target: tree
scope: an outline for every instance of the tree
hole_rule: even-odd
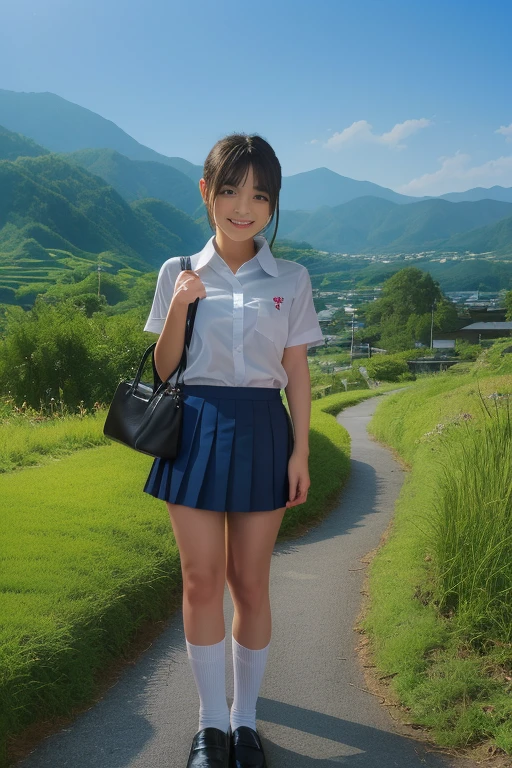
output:
[[[508,321],[512,320],[512,291],[508,291],[505,295],[505,299],[506,315],[507,321]]]
[[[456,308],[443,297],[439,284],[429,274],[415,267],[405,267],[394,274],[384,282],[381,299],[363,305],[362,309],[365,317],[365,329],[356,335],[363,342],[378,343],[384,348],[392,352],[414,347],[415,340],[430,343],[431,313],[435,303],[434,322],[434,330],[448,330],[457,318]]]
[[[430,274],[415,267],[406,267],[397,272],[384,283],[382,292],[384,301],[386,298],[393,308],[393,313],[408,316],[412,314],[422,315],[430,311],[434,302],[442,299],[442,293],[438,282],[433,280]]]

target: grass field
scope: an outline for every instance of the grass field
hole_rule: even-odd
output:
[[[15,418],[0,425],[0,473],[8,472],[14,469],[46,463],[78,450],[110,443],[102,431],[105,418],[105,411],[100,411],[83,419],[79,416],[69,416],[64,419],[39,420],[35,418]]]

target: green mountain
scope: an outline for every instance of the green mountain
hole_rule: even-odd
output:
[[[190,177],[173,167],[159,162],[131,160],[113,149],[86,149],[63,155],[66,160],[82,167],[100,177],[115,189],[129,202],[149,197],[163,200],[191,215],[202,205],[202,198],[197,184],[192,181]]]
[[[505,255],[512,256],[512,215],[501,220],[495,224],[478,228],[464,234],[457,235],[452,237],[446,243],[448,250],[465,251],[470,251],[478,253],[485,253],[491,251],[496,255],[503,256]]]
[[[54,152],[72,152],[83,149],[109,147],[134,160],[159,162],[173,167],[188,176],[197,184],[202,175],[203,168],[181,158],[167,157],[139,143],[112,122],[89,110],[51,93],[28,93],[0,90],[0,124],[12,131],[21,133]]]
[[[308,241],[315,248],[332,252],[355,253],[395,253],[445,249],[453,250],[451,238],[479,227],[493,224],[512,214],[512,204],[490,200],[456,203],[438,199],[432,199],[406,205],[400,205],[376,197],[361,197],[339,206],[331,207],[325,206],[311,213],[303,211],[300,216],[295,212],[281,211],[279,233],[292,239]],[[472,240],[468,233],[467,241]]]
[[[65,271],[88,270],[96,266],[100,253],[103,268],[115,272],[124,267],[144,271],[157,269],[168,257],[196,252],[205,244],[202,230],[186,213],[161,200],[140,200],[130,205],[111,187],[99,178],[53,154],[33,158],[23,157],[14,162],[0,160],[0,289],[0,301],[14,301],[16,289],[28,283],[50,284]]]
[[[10,131],[0,125],[0,160],[15,160],[21,156],[37,157],[49,153],[49,151],[34,142],[21,134]]]

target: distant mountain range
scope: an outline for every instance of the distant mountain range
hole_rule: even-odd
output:
[[[65,270],[75,268],[81,259],[90,264],[101,253],[106,267],[154,270],[169,256],[197,252],[211,235],[197,183],[203,169],[181,158],[167,158],[141,145],[108,120],[52,94],[22,94],[0,91],[0,143],[0,302],[4,291],[10,296],[22,280],[47,281],[49,264]],[[300,243],[302,252],[309,247],[334,254],[401,254],[425,252],[491,252],[500,257],[512,256],[512,189],[497,187],[422,199],[409,198],[369,182],[350,180],[323,167],[282,179],[278,240]],[[315,263],[315,271],[342,270],[340,257],[320,256]],[[19,133],[22,125],[29,135]]]
[[[198,182],[202,174],[202,167],[193,164],[182,158],[167,157],[139,143],[112,122],[89,110],[66,100],[52,93],[29,93],[9,91],[0,89],[0,124],[10,130],[25,135],[53,152],[71,152],[82,149],[97,148],[107,148],[114,149],[131,159],[158,162],[175,167],[194,181]]]
[[[129,263],[157,267],[166,253],[190,252],[190,248],[199,247],[211,233],[204,218],[204,206],[193,181],[175,168],[151,161],[133,161],[114,150],[104,149],[83,150],[62,154],[53,154],[26,137],[0,127],[0,161],[20,157],[16,162],[0,163],[0,174],[4,182],[0,207],[6,227],[0,231],[0,252],[19,251],[25,238],[34,241],[44,248],[57,248],[77,254],[112,251],[130,258]],[[334,253],[391,254],[425,251],[493,251],[499,255],[511,254],[512,203],[489,200],[454,203],[445,199],[433,198],[405,205],[372,196],[362,196],[337,206],[322,206],[314,212],[280,210],[279,235],[289,240],[310,243],[313,248]],[[141,217],[151,234],[147,241],[136,228],[142,226]],[[61,196],[59,216],[54,216],[55,192]],[[140,221],[126,230],[120,225],[132,217]],[[121,206],[123,212],[120,218],[112,213]],[[13,199],[6,195],[8,178]],[[38,187],[29,187],[28,178],[38,183]]]
[[[468,190],[465,192],[460,192],[448,193],[439,197],[453,202],[474,201],[485,199],[491,199],[506,202],[512,202],[512,188],[506,188],[496,185],[490,188],[485,188],[479,187]]]
[[[473,242],[471,230],[485,226],[485,234],[479,234],[478,242],[484,245],[485,235],[490,239],[495,224],[506,217],[512,217],[512,203],[489,200],[455,203],[439,199],[432,199],[401,206],[378,197],[360,197],[342,205],[333,207],[324,206],[312,213],[283,211],[280,218],[279,233],[294,240],[304,240],[321,250],[346,253],[397,253],[436,250],[470,250]],[[501,236],[493,239],[499,249],[506,248],[507,244]],[[508,241],[508,249],[512,253],[512,241]],[[464,240],[459,242],[462,233],[466,233]]]
[[[373,196],[399,204],[412,203],[422,198],[408,197],[397,193],[392,190],[367,181],[357,181],[341,175],[323,167],[283,178],[280,196],[280,208],[284,210],[293,210],[314,211],[323,206],[337,206],[363,196]]]
[[[204,168],[179,157],[167,157],[139,143],[112,122],[89,110],[51,93],[28,93],[0,90],[0,124],[11,131],[20,133],[54,152],[73,153],[79,150],[110,149],[132,160],[160,163],[175,168],[194,182],[196,189]],[[280,200],[280,209],[287,210],[314,211],[323,206],[335,207],[358,197],[369,196],[377,197],[400,204],[412,203],[431,198],[416,198],[398,194],[392,190],[367,181],[352,180],[323,167],[283,178]],[[489,189],[477,188],[461,193],[449,193],[440,197],[453,202],[474,201],[485,199],[491,199],[512,203],[512,189],[496,186]],[[91,163],[90,157],[83,162]]]

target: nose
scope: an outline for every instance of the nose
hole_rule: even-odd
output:
[[[248,201],[239,196],[237,201],[237,205],[235,208],[235,213],[241,216],[247,215],[250,210],[250,206]]]

